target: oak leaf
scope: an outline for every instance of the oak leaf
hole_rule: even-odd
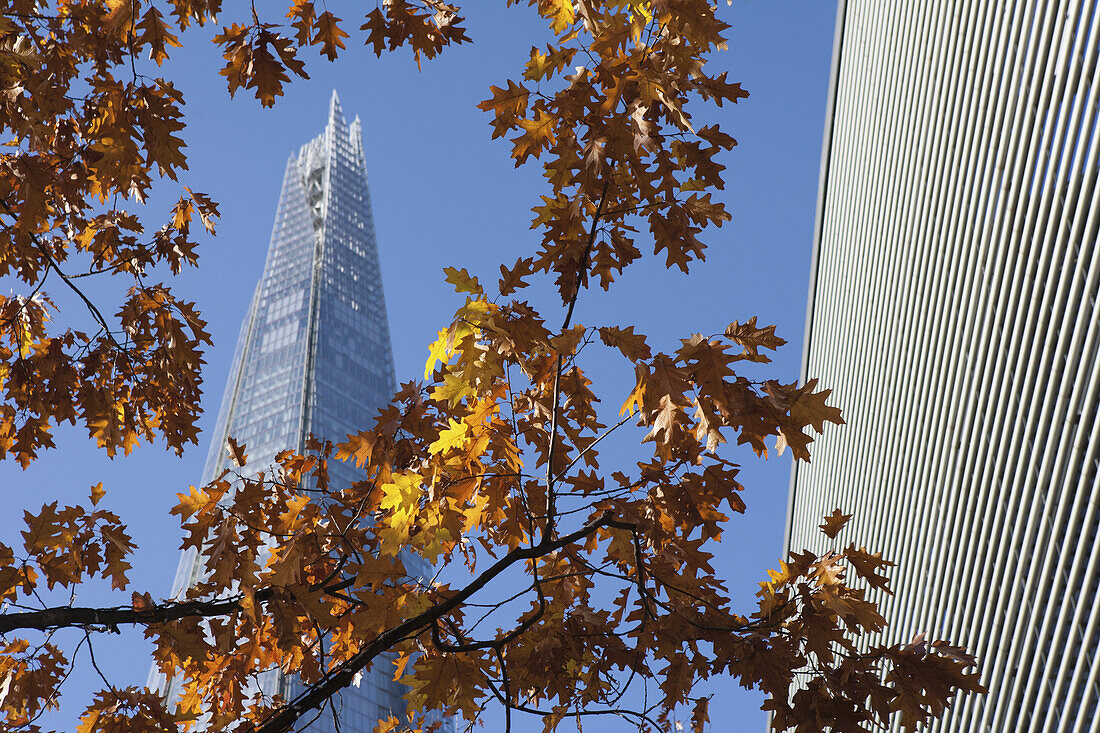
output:
[[[818,379],[810,379],[799,391],[790,408],[791,416],[800,423],[811,426],[819,433],[823,432],[825,422],[831,422],[835,424],[845,424],[839,409],[825,404],[832,391],[829,389],[813,392],[817,385]]]
[[[556,33],[562,33],[575,22],[575,12],[573,0],[538,0],[539,13],[549,20],[551,29]]]
[[[832,513],[825,516],[823,524],[819,526],[821,530],[829,539],[835,539],[837,535],[850,520],[854,516],[851,514],[844,514],[838,509],[834,509]]]
[[[338,26],[340,19],[326,10],[313,21],[314,33],[312,44],[321,46],[321,53],[328,57],[329,61],[334,61],[338,55],[339,51],[346,48],[343,39],[350,36]]]
[[[877,572],[884,568],[893,566],[895,564],[883,559],[881,553],[871,553],[862,547],[857,550],[854,544],[848,547],[844,552],[845,559],[855,570],[858,576],[867,582],[870,587],[882,590],[892,595],[889,589],[889,578]]]
[[[767,362],[767,356],[759,353],[760,348],[775,350],[787,342],[775,335],[775,325],[758,328],[755,315],[743,324],[736,321],[732,322],[725,330],[725,335],[744,349],[744,353],[752,359]]]
[[[182,47],[179,39],[169,31],[169,27],[156,7],[150,6],[143,15],[136,27],[140,31],[135,40],[136,45],[149,47],[150,56],[159,67],[169,56],[168,47]]]
[[[300,46],[311,45],[313,38],[313,31],[316,18],[316,12],[313,0],[295,0],[286,13],[286,17],[291,20],[291,27],[296,31],[295,42]]]
[[[542,109],[535,109],[535,116],[530,119],[518,119],[518,125],[525,131],[521,136],[512,139],[514,147],[512,155],[516,160],[516,167],[522,164],[531,156],[540,157],[542,152],[555,141],[554,129],[556,118]]]
[[[504,265],[500,265],[501,278],[499,281],[499,291],[502,296],[510,295],[519,289],[528,286],[522,279],[532,273],[533,258],[519,258],[513,266],[509,268]]]
[[[635,362],[651,358],[651,352],[644,335],[634,333],[634,325],[623,328],[611,326],[612,327],[601,327],[599,331],[602,341],[607,345],[618,349],[628,360]]]
[[[469,274],[465,268],[460,269],[452,267],[445,267],[444,272],[446,277],[446,281],[452,285],[457,293],[467,292],[472,294],[479,295],[484,293],[476,277]]]
[[[530,93],[523,85],[508,80],[505,88],[490,86],[492,97],[479,103],[477,108],[494,113],[494,119],[490,124],[494,127],[493,135],[494,139],[517,127],[519,121],[526,112]]]

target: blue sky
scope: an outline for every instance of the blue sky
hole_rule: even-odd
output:
[[[530,210],[544,191],[536,169],[515,171],[505,141],[491,141],[487,114],[475,108],[490,86],[518,76],[541,27],[527,8],[467,2],[472,45],[451,49],[420,72],[405,51],[381,59],[354,47],[335,65],[319,59],[309,69],[312,79],[292,85],[271,111],[243,93],[230,102],[217,72],[219,57],[205,42],[177,57],[166,71],[186,93],[190,170],[182,181],[221,203],[222,217],[217,238],[203,243],[199,270],[182,276],[174,287],[199,303],[216,343],[207,355],[204,430],[214,422],[236,335],[262,267],[286,157],[323,128],[332,89],[339,91],[345,115],[361,117],[398,379],[404,381],[422,376],[427,345],[459,304],[440,272],[447,264],[464,267],[494,283],[499,262],[512,262],[535,247],[538,234],[529,230]],[[688,277],[653,263],[635,268],[608,294],[583,295],[574,320],[586,324],[636,324],[656,348],[671,349],[693,332],[716,333],[731,321],[757,316],[789,341],[768,374],[791,381],[798,376],[836,4],[803,0],[737,0],[719,12],[732,26],[729,49],[715,58],[752,96],[719,112],[724,127],[740,144],[725,160],[731,224],[707,234],[708,260]],[[0,463],[5,510],[0,517],[0,541],[16,546],[23,508],[37,509],[46,500],[81,501],[92,482],[104,481],[107,505],[122,514],[139,546],[131,576],[133,589],[167,595],[178,557],[179,526],[167,512],[188,484],[199,480],[207,447],[204,439],[178,459],[158,446],[144,446],[127,458],[110,461],[79,433],[60,431],[57,448],[24,472],[11,462]],[[747,609],[759,581],[781,552],[790,466],[786,456],[766,462],[735,452],[743,460],[748,514],[730,522],[718,568]],[[117,685],[143,684],[148,670],[147,649],[139,634],[125,633],[96,643],[96,660]],[[709,687],[717,694],[710,713],[717,726],[763,731],[760,701],[729,682]],[[98,681],[82,670],[66,684],[63,709],[48,724],[70,729]],[[620,364],[592,365],[602,381],[607,403],[620,404],[633,375]],[[80,605],[128,603],[129,599],[97,593],[79,597]],[[151,201],[152,214],[165,211],[171,185]],[[329,4],[338,17],[358,17],[361,11]],[[68,636],[60,643],[71,650],[80,637]],[[519,729],[542,730],[533,720]]]

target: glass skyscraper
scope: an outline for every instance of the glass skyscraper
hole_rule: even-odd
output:
[[[831,545],[815,527],[835,507],[855,515],[839,539],[872,548],[898,563],[891,573],[895,597],[872,593],[889,623],[887,641],[907,642],[919,632],[965,645],[977,658],[988,695],[966,695],[928,730],[964,733],[1100,733],[1100,246],[1100,2],[1096,0],[841,0],[822,171],[804,370],[832,389],[848,425],[827,427],[809,464],[797,465],[792,485],[787,546],[825,551]]]
[[[202,477],[205,484],[226,468],[228,435],[247,448],[251,471],[263,470],[282,449],[302,449],[309,434],[335,442],[370,425],[379,410],[392,397],[395,382],[389,332],[362,143],[362,127],[358,117],[347,125],[334,91],[325,130],[288,159],[264,270],[240,333]],[[380,659],[357,686],[345,690],[334,701],[343,733],[371,732],[380,717],[404,713],[403,687],[392,680],[393,666]],[[194,548],[184,552],[172,588],[173,598],[198,579],[203,565]],[[363,478],[352,464],[334,461],[329,468],[330,479],[336,487]],[[281,692],[287,699],[295,693],[295,682],[272,672],[260,683],[266,693]],[[334,730],[331,715],[320,716],[307,730],[319,732]],[[175,695],[174,683],[159,678],[154,667],[149,684]],[[406,557],[406,568],[425,575],[427,568]]]

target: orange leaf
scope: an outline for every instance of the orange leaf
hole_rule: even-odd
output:
[[[519,119],[519,125],[525,132],[513,140],[514,148],[512,155],[516,160],[516,167],[525,162],[532,154],[537,158],[541,155],[542,151],[555,142],[554,126],[558,118],[540,109],[536,110],[534,119]]]

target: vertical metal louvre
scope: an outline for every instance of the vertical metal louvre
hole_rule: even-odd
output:
[[[959,701],[933,731],[1100,732],[1100,665],[1096,660],[1100,638],[1100,509],[1100,420],[1100,342],[1098,226],[1100,0],[921,2],[914,0],[845,0],[841,5],[832,112],[824,157],[804,372],[831,387],[849,425],[827,430],[815,447],[812,464],[795,467],[789,511],[788,547],[825,550],[829,543],[815,528],[833,507],[856,515],[840,539],[879,550],[899,564],[892,576],[895,597],[876,596],[890,622],[887,641],[907,641],[920,631],[962,643],[978,656],[988,694]]]

